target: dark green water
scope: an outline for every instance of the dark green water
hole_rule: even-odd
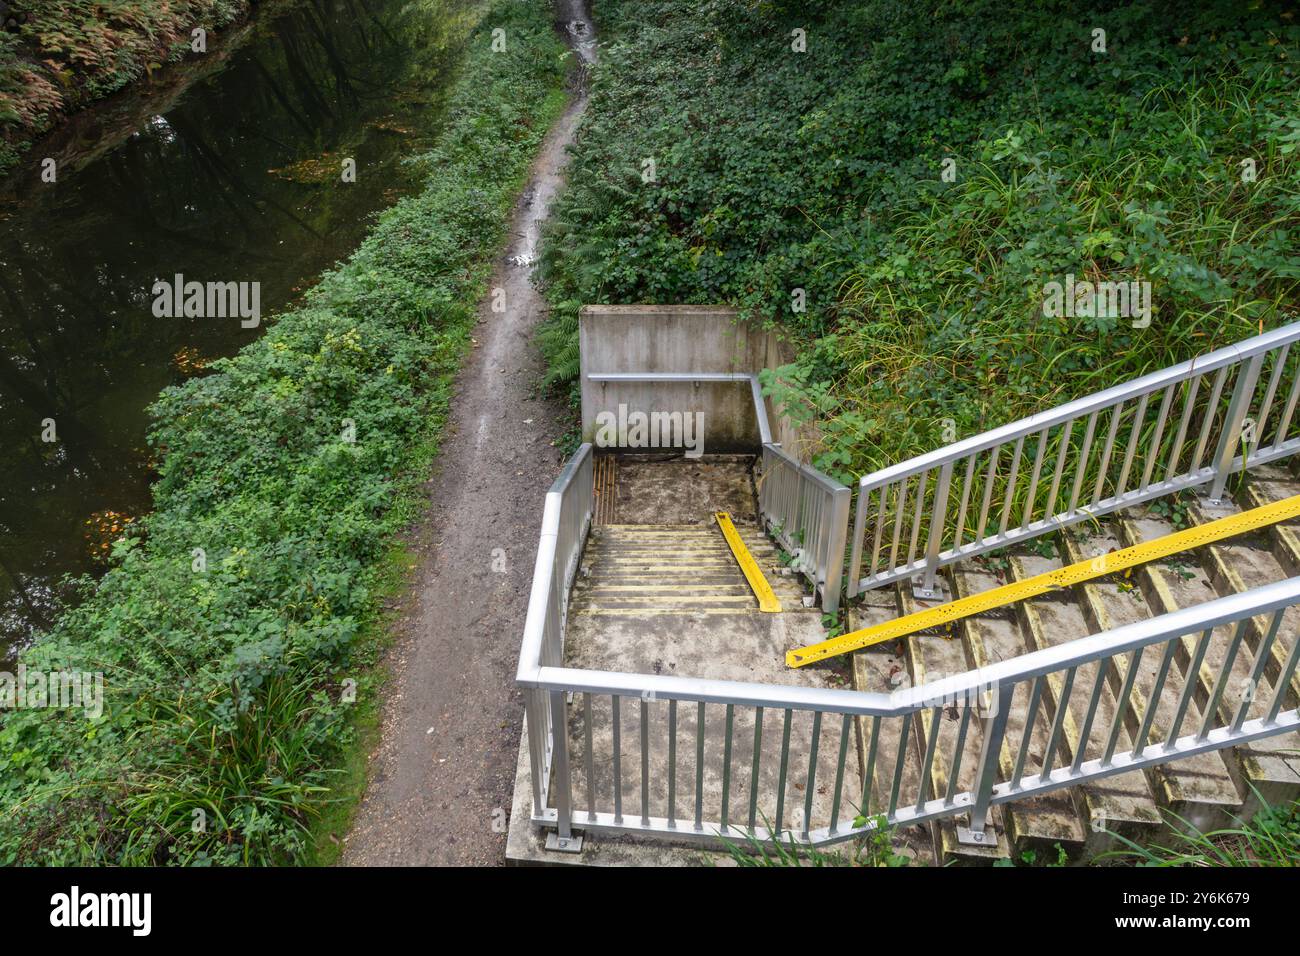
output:
[[[260,283],[261,316],[284,308],[322,271],[354,249],[376,212],[412,185],[413,171],[398,160],[435,127],[452,54],[446,50],[458,6],[423,0],[267,0],[250,24],[220,41],[204,58],[171,69],[151,86],[95,108],[34,149],[0,196],[0,604],[0,661],[49,623],[73,592],[64,579],[101,568],[91,553],[104,538],[94,528],[108,512],[137,517],[150,509],[146,409],[162,388],[193,375],[193,362],[231,354],[261,331],[242,328],[239,318],[156,318],[152,283],[182,273],[187,281]],[[56,183],[41,183],[39,163],[46,155],[58,160]],[[356,183],[341,181],[343,158],[356,159]],[[44,441],[52,418],[56,441]]]

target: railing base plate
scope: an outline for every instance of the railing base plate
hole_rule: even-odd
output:
[[[982,831],[974,831],[964,826],[957,826],[955,830],[958,843],[964,845],[982,847],[996,847],[998,843],[997,835],[991,827],[987,827]]]
[[[924,587],[922,576],[917,576],[912,579],[912,594],[914,598],[926,601],[946,601],[947,593],[941,581],[936,581],[933,588]]]
[[[545,850],[576,854],[581,852],[584,840],[583,835],[576,833],[567,838],[563,838],[555,831],[548,831],[545,838]]]

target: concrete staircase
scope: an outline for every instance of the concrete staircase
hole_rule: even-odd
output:
[[[612,524],[593,527],[587,546],[581,573],[571,600],[570,614],[636,618],[659,615],[702,614],[761,614],[755,598],[716,524]],[[783,611],[802,609],[803,587],[783,566],[775,546],[751,519],[735,521],[738,532],[782,603]]]
[[[907,681],[919,684],[1300,574],[1300,525],[1281,524],[1156,562],[959,622],[950,633],[925,633],[855,653],[854,688],[888,693]],[[1163,836],[1162,813],[1173,813],[1202,830],[1228,826],[1257,812],[1261,798],[1275,804],[1300,797],[1300,734],[1292,733],[1105,779],[993,808],[989,822],[999,837],[996,847],[971,847],[957,841],[957,820],[942,820],[931,827],[937,856],[944,861],[980,864],[1032,853],[1037,860],[1088,859],[1117,845],[1116,834],[1141,842]],[[1133,509],[994,555],[955,565],[942,573],[943,597],[920,602],[909,583],[868,593],[851,611],[850,627],[862,627],[1157,537],[1237,511],[1300,494],[1300,480],[1283,468],[1264,466],[1250,471],[1233,504],[1212,507],[1198,497]],[[1190,661],[1200,660],[1181,732],[1197,727],[1214,694],[1213,683],[1227,656],[1233,655],[1232,675],[1215,706],[1229,720],[1251,688],[1249,669],[1269,621],[1255,618],[1236,646],[1233,628],[1218,628],[1203,643],[1197,635],[1184,638],[1168,655],[1149,653],[1136,662],[1126,723],[1120,730],[1117,753],[1133,747],[1135,739],[1162,740],[1183,699],[1182,675]],[[1054,722],[1061,720],[1062,744],[1052,766],[1069,763],[1081,738],[1095,740],[1109,728],[1134,662],[1124,654],[1113,660],[1102,684],[1097,683],[1097,664],[1078,669],[1071,687],[1056,673],[1037,702],[1024,693],[1013,699],[1007,739],[1019,742],[1025,724],[1034,726],[1023,773],[1041,771]],[[961,731],[956,707],[945,714],[928,796],[941,797],[948,786],[940,762],[952,752]],[[920,779],[930,714],[913,723],[911,752],[905,755],[907,780]],[[1268,679],[1276,675],[1300,625],[1300,614],[1290,611],[1265,669]],[[978,721],[971,721],[963,741],[963,774],[972,774],[982,742]],[[1094,689],[1101,696],[1092,727],[1080,727]],[[873,768],[878,782],[893,774],[895,754]],[[1010,776],[1016,756],[1004,746],[999,769]],[[1155,687],[1159,704],[1148,714],[1142,707]],[[1300,677],[1292,681],[1292,696],[1300,696]]]

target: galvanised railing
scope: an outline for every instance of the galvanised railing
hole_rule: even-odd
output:
[[[839,609],[851,490],[812,467],[801,463],[773,441],[758,376],[747,373],[707,373],[623,372],[619,373],[589,373],[586,378],[595,383],[615,383],[696,385],[707,382],[732,382],[749,386],[763,454],[759,488],[760,517],[766,527],[795,559],[792,566],[806,578],[826,613],[833,614]]]
[[[543,642],[534,628],[526,639],[517,680],[528,691],[535,825],[557,828],[560,840],[571,840],[574,828],[690,840],[786,840],[815,845],[846,840],[886,823],[900,827],[967,813],[966,839],[979,843],[996,839],[985,827],[995,805],[1292,731],[1300,726],[1292,683],[1300,653],[1300,638],[1280,628],[1284,610],[1300,602],[1298,577],[890,694],[574,669],[542,661]],[[848,746],[855,718],[865,741],[866,765],[859,774],[849,766]],[[1047,735],[1036,734],[1036,718],[1049,683],[1059,691]],[[904,773],[913,732],[922,752],[919,779]],[[1135,691],[1143,657],[1160,662],[1147,691]],[[1224,699],[1230,681],[1240,679],[1244,661],[1252,691]],[[1195,698],[1202,670],[1217,675],[1202,708]],[[1071,735],[1063,729],[1072,696],[1085,701]],[[541,563],[533,597],[549,595]],[[1248,625],[1257,615],[1270,616],[1261,636]],[[1100,719],[1099,703],[1109,693],[1112,719]],[[1015,758],[1010,774],[1000,760],[1004,749]],[[1017,714],[1012,703],[1024,694],[1028,709]]]
[[[1187,488],[1209,484],[1209,498],[1220,499],[1230,474],[1300,451],[1300,435],[1292,428],[1300,385],[1300,351],[1293,357],[1291,345],[1300,338],[1298,322],[864,476],[859,482],[847,596],[920,574],[919,594],[932,598],[939,567]]]
[[[554,753],[551,743],[557,723],[563,728],[564,704],[542,690],[527,687],[522,678],[542,666],[562,666],[564,661],[564,634],[570,593],[579,565],[592,520],[594,469],[592,445],[583,443],[554,482],[545,499],[543,518],[517,677],[524,690],[534,806],[545,806]],[[568,766],[560,767],[560,771],[567,776]]]
[[[763,447],[762,470],[759,486],[760,513],[766,526],[783,548],[794,556],[793,567],[808,579],[826,614],[834,614],[838,610],[841,591],[851,491],[819,471],[792,458],[778,444],[767,443]]]

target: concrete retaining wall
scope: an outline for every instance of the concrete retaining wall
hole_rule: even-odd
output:
[[[594,441],[601,412],[618,418],[622,404],[625,417],[636,411],[648,415],[654,412],[704,413],[704,453],[753,452],[761,447],[748,383],[591,383],[587,374],[624,372],[733,373],[751,374],[789,361],[790,352],[775,333],[738,320],[734,309],[716,306],[664,305],[589,305],[580,314],[583,440]],[[775,416],[769,400],[768,413],[775,441],[794,439],[790,425]]]

